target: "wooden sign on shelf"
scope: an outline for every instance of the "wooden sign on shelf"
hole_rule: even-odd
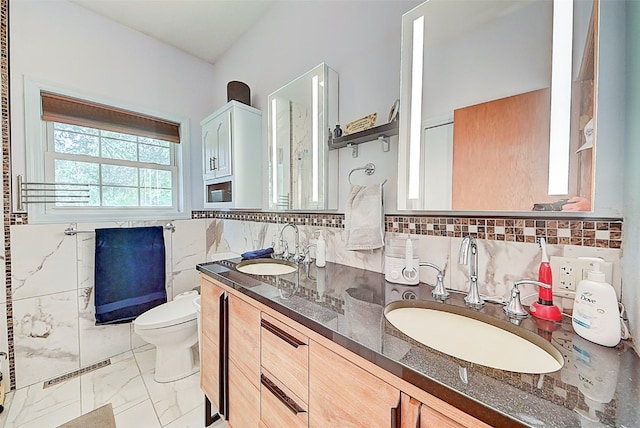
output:
[[[345,128],[345,135],[356,133],[355,132],[363,131],[372,128],[375,124],[377,117],[377,113],[374,113],[364,117],[348,123]]]

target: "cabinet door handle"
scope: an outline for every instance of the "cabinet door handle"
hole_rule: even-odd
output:
[[[212,160],[212,170],[216,170],[217,169],[216,166],[216,157],[214,157],[216,156],[212,157],[211,162]]]
[[[289,397],[279,388],[270,380],[263,374],[261,374],[261,384],[281,401],[292,413],[297,414],[306,412],[303,408],[298,405],[294,400]]]
[[[261,327],[265,328],[268,331],[272,333],[284,341],[295,348],[297,348],[300,346],[305,346],[306,344],[283,330],[263,319],[261,321]]]

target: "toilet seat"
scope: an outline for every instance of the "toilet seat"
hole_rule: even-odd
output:
[[[192,302],[195,299],[184,298],[162,304],[147,311],[136,318],[134,324],[136,330],[147,330],[156,329],[196,320],[197,312]]]

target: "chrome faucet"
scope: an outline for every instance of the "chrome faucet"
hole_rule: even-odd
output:
[[[292,227],[295,232],[295,251],[293,257],[290,259],[295,263],[299,263],[301,258],[300,253],[299,231],[296,225],[292,223],[289,223],[284,226],[280,232],[280,239],[284,241],[284,232],[287,227]],[[288,245],[286,245],[286,249],[284,255],[283,253],[283,258],[288,259],[289,257]]]
[[[467,295],[464,299],[466,305],[470,306],[476,309],[480,309],[484,306],[485,302],[480,295],[478,288],[478,248],[476,240],[470,235],[463,239],[460,249],[459,256],[459,263],[465,265],[469,265],[469,291]],[[471,252],[471,257],[469,256],[469,252]]]

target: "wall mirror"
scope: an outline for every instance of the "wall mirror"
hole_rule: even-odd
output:
[[[592,210],[594,111],[596,73],[597,5],[594,1],[548,0],[461,0],[457,1],[431,0],[403,15],[398,194],[398,210],[514,211]]]
[[[337,153],[329,153],[328,142],[331,124],[337,122],[338,114],[338,74],[323,63],[269,95],[268,100],[268,142],[269,164],[269,210],[318,210],[337,209],[338,196],[337,192],[338,162]]]

